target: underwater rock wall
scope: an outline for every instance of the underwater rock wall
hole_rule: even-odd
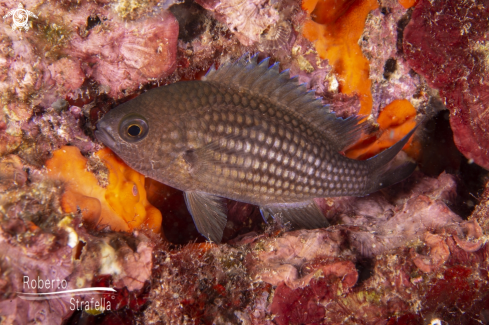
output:
[[[0,319],[7,324],[190,324],[425,324],[438,320],[450,324],[489,324],[488,234],[489,228],[487,173],[474,164],[487,168],[487,70],[487,1],[464,1],[452,7],[450,1],[345,0],[265,1],[260,0],[132,1],[80,1],[47,2],[24,1],[24,7],[39,17],[29,19],[29,31],[12,30],[10,17],[0,24],[0,287]],[[315,200],[332,225],[326,229],[294,230],[278,221],[265,224],[256,206],[228,200],[228,221],[221,244],[208,243],[199,235],[187,210],[181,193],[133,171],[93,137],[96,123],[109,110],[151,88],[175,82],[202,78],[210,66],[236,59],[246,53],[258,53],[260,59],[268,56],[314,91],[341,118],[363,113],[369,121],[368,134],[344,153],[351,158],[367,159],[398,141],[417,124],[418,135],[405,147],[405,154],[418,162],[421,169],[402,183],[364,197],[342,197]],[[23,276],[66,279],[67,288],[113,287],[118,294],[83,294],[79,299],[104,299],[112,304],[110,310],[72,310],[70,296],[52,300],[27,301],[18,292],[50,292],[46,289],[25,289]],[[18,7],[18,1],[0,1],[0,17]]]

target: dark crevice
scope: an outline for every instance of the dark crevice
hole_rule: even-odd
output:
[[[187,0],[183,3],[174,5],[169,8],[169,9],[178,21],[179,25],[179,34],[178,38],[185,42],[189,42],[201,35],[205,31],[206,27],[206,19],[207,21],[206,11],[199,5],[192,1]]]
[[[81,256],[82,252],[83,254],[83,249],[86,245],[86,243],[80,240],[76,246],[75,249],[75,254],[74,258],[77,260],[79,260]]]
[[[398,55],[403,55],[403,35],[405,27],[406,27],[411,19],[411,17],[413,10],[411,7],[401,18],[398,22],[397,29],[397,40],[396,44]]]
[[[450,114],[448,110],[442,110],[437,113],[430,119],[424,123],[423,129],[420,133],[421,141],[423,145],[419,159],[419,168],[425,174],[432,177],[437,177],[444,171],[457,177],[457,197],[449,205],[450,209],[465,219],[472,213],[475,207],[479,202],[479,198],[489,177],[489,172],[476,164],[471,162],[460,153],[453,140],[453,133],[450,126]]]
[[[375,263],[373,259],[369,259],[365,258],[365,259],[360,260],[355,264],[358,274],[358,280],[356,284],[356,286],[360,286],[360,285],[371,277],[374,273],[374,269]]]
[[[384,79],[388,80],[393,73],[397,70],[397,63],[396,59],[392,58],[390,58],[385,62],[383,75]]]
[[[100,18],[96,15],[92,15],[87,18],[87,25],[86,29],[87,31],[93,28],[97,25],[101,24],[101,22]]]
[[[457,186],[457,200],[449,206],[453,211],[466,220],[470,216],[479,202],[485,187],[485,185],[489,179],[489,172],[475,163],[471,163],[464,157],[463,157],[460,168],[457,174],[458,179]]]

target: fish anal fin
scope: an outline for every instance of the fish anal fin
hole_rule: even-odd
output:
[[[294,203],[281,203],[268,205],[261,207],[262,216],[265,218],[266,212],[276,218],[281,218],[285,222],[290,222],[293,227],[304,229],[312,229],[323,228],[329,226],[329,223],[313,199],[309,201]]]
[[[192,217],[198,231],[209,240],[217,243],[221,242],[224,230],[227,220],[227,210],[226,201],[217,196],[202,192],[196,191],[189,191],[184,194],[185,201],[188,209]]]

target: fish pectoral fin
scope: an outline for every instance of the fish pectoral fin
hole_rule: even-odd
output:
[[[202,192],[194,191],[189,191],[184,193],[184,196],[187,207],[192,217],[198,231],[209,240],[219,243],[222,239],[223,233],[227,220],[227,210],[226,201],[217,196]]]
[[[286,203],[274,204],[261,207],[262,216],[265,218],[267,213],[271,215],[275,218],[281,218],[285,222],[290,222],[295,227],[305,229],[312,229],[323,228],[329,226],[329,223],[319,208],[313,200],[296,203]]]

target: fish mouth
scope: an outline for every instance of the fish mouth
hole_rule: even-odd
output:
[[[95,137],[105,145],[111,149],[116,149],[117,145],[115,138],[106,130],[111,128],[101,121],[97,125],[97,130],[95,130]]]

